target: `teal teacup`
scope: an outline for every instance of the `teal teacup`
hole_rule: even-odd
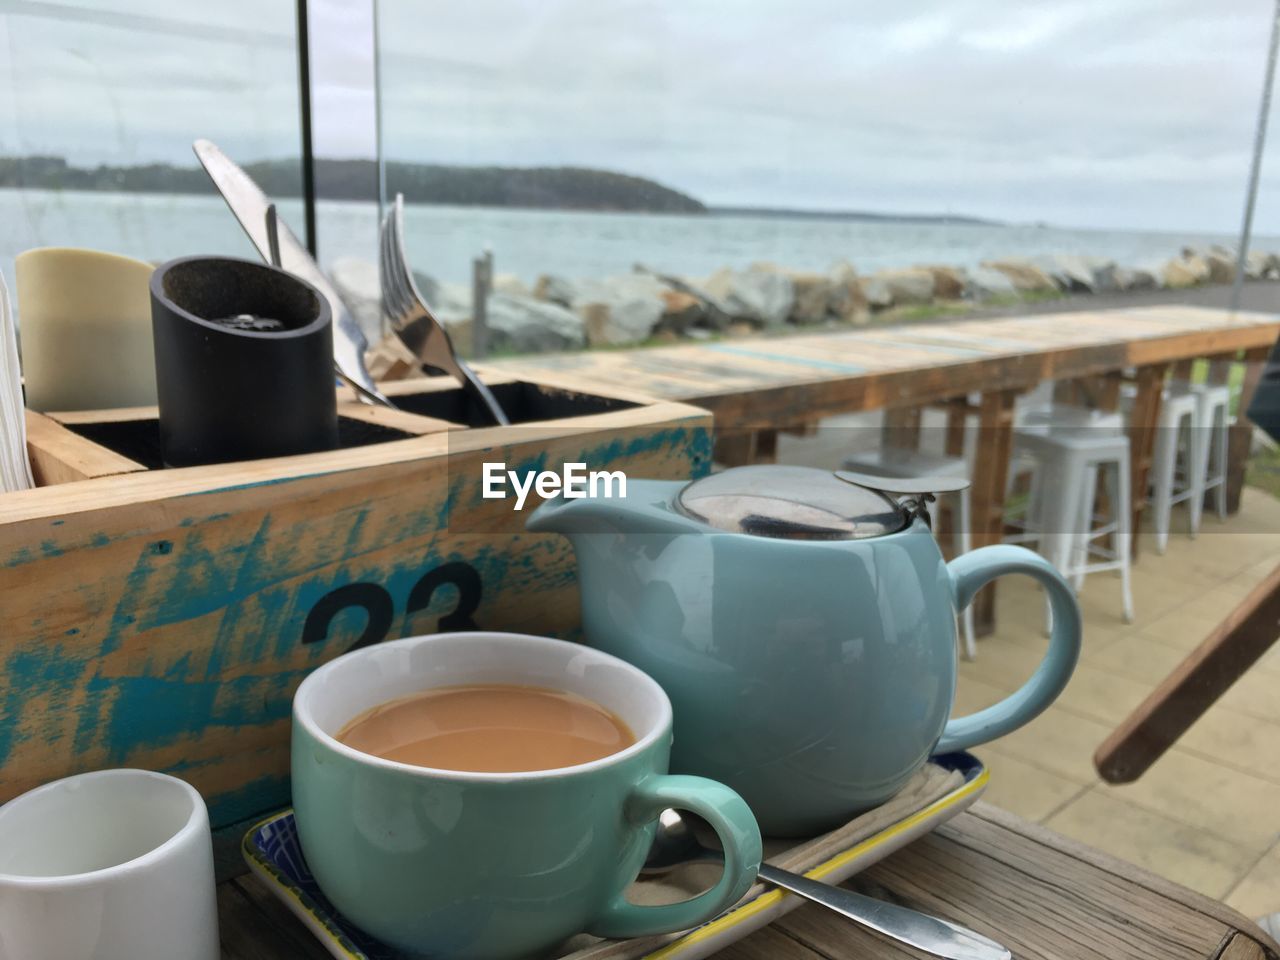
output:
[[[604,937],[629,937],[687,929],[711,918],[739,899],[755,878],[761,855],[760,833],[746,803],[726,786],[704,778],[666,775],[672,739],[672,707],[660,686],[640,670],[612,656],[575,644],[546,638],[496,633],[466,633],[410,638],[356,650],[321,667],[303,681],[294,699],[292,757],[293,801],[302,846],[315,879],[339,911],[368,933],[402,950],[431,956],[499,960],[535,955],[584,930]],[[623,719],[638,739],[626,749],[594,762],[558,769],[516,773],[473,773],[413,766],[360,753],[334,738],[351,719],[376,706],[429,688],[464,684],[522,684],[560,689],[592,700]],[[639,907],[623,897],[650,849],[656,817],[668,806],[697,813],[712,823],[725,849],[725,872],[712,889],[686,902]]]

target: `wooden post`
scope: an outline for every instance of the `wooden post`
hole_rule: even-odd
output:
[[[488,298],[493,289],[493,255],[491,250],[486,249],[481,256],[473,259],[472,310],[471,337],[471,355],[476,358],[484,358],[488,351],[487,306]]]
[[[1236,422],[1232,425],[1229,436],[1227,480],[1227,508],[1230,515],[1239,511],[1245,472],[1252,442],[1253,425],[1245,413],[1256,389],[1270,352],[1271,347],[1256,347],[1244,351],[1245,373],[1237,407]]]
[[[882,427],[881,442],[883,447],[895,449],[914,450],[918,448],[922,414],[921,407],[898,407],[886,410]]]
[[[1214,385],[1224,385],[1229,383],[1230,372],[1232,365],[1239,359],[1239,350],[1227,353],[1214,355],[1208,358],[1209,364],[1207,383]]]
[[[974,549],[1001,542],[1003,534],[1004,500],[1012,444],[1014,404],[1018,391],[1010,389],[984,393],[979,408],[979,428],[971,500],[972,523],[971,540]],[[982,588],[974,600],[975,632],[981,636],[989,635],[995,629],[995,584]]]
[[[946,416],[945,441],[945,454],[950,457],[962,458],[964,454],[967,420],[967,415],[970,411],[966,396],[947,401],[944,405]],[[946,553],[954,542],[955,525],[959,521],[953,509],[953,498],[943,498],[935,515],[936,538]]]
[[[971,410],[967,397],[960,397],[947,402],[946,408],[946,421],[945,454],[950,457],[963,457],[965,452],[965,444],[967,421],[967,417]]]
[[[776,463],[776,453],[778,430],[769,428],[739,427],[717,428],[715,432],[713,457],[715,462],[725,467],[733,467],[761,463]]]
[[[1138,368],[1135,378],[1137,392],[1131,412],[1129,428],[1130,446],[1132,526],[1132,556],[1136,560],[1139,553],[1141,519],[1146,506],[1148,477],[1153,455],[1155,439],[1160,412],[1164,382],[1168,364],[1157,364]]]
[[[1101,375],[1097,400],[1098,409],[1105,411],[1116,411],[1120,408],[1121,390],[1124,379],[1122,371],[1111,371]]]
[[[726,467],[744,466],[755,462],[757,433],[753,428],[737,427],[725,427],[715,429],[714,438],[713,458],[716,463]]]
[[[762,428],[756,430],[754,440],[753,463],[777,463],[777,447],[778,431],[774,429],[766,429]]]

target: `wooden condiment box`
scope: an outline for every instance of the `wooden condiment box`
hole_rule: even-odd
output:
[[[575,637],[580,619],[573,555],[563,537],[526,535],[522,526],[537,497],[518,514],[508,501],[481,498],[482,462],[504,460],[510,470],[556,468],[570,460],[639,477],[686,478],[708,472],[711,458],[711,415],[695,407],[486,376],[515,422],[511,427],[476,427],[478,414],[452,381],[435,378],[386,384],[401,411],[340,402],[342,449],[327,453],[185,469],[159,469],[155,409],[28,416],[31,457],[41,488],[0,496],[0,803],[48,780],[96,768],[133,766],[170,772],[191,781],[205,795],[215,827],[227,827],[288,803],[290,706],[294,689],[308,670],[360,644],[442,630],[493,629]]]

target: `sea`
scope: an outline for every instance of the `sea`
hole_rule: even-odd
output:
[[[406,209],[406,247],[414,269],[455,284],[469,282],[474,259],[491,250],[496,274],[514,275],[531,287],[541,273],[588,279],[629,272],[637,265],[688,277],[703,277],[722,267],[744,268],[761,260],[800,270],[824,270],[837,261],[850,261],[861,273],[925,263],[971,267],[986,259],[1068,253],[1102,256],[1130,266],[1152,265],[1175,255],[1183,246],[1234,245],[1237,238],[1228,234],[1069,229],[1045,225],[860,221],[785,215],[703,215],[611,213],[423,205],[412,205]],[[0,269],[12,288],[14,255],[37,245],[90,247],[154,261],[195,254],[222,254],[258,258],[225,205],[218,196],[0,189]],[[346,257],[376,260],[378,215],[373,203],[321,200],[316,209],[321,265]],[[283,200],[279,212],[299,237],[303,235],[302,201]],[[1280,237],[1254,237],[1253,248],[1280,251]]]

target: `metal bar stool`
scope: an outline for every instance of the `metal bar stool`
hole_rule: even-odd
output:
[[[1195,505],[1203,501],[1204,476],[1197,453],[1197,428],[1200,401],[1195,391],[1173,384],[1165,393],[1161,405],[1153,456],[1150,500],[1156,531],[1156,548],[1158,553],[1165,553],[1169,536],[1172,507],[1179,502],[1190,501],[1191,531],[1193,537],[1198,526],[1199,512]]]
[[[1083,411],[1070,426],[1059,423],[1027,423],[1015,430],[1014,451],[1033,457],[1040,464],[1028,514],[1029,533],[1036,538],[1040,551],[1079,591],[1087,574],[1116,570],[1120,571],[1124,619],[1131,623],[1134,615],[1130,578],[1131,522],[1129,443],[1116,414],[1098,414],[1087,417]],[[1099,471],[1105,471],[1109,514],[1100,525],[1094,515]],[[1110,549],[1099,541],[1108,535],[1113,538]]]
[[[1215,511],[1219,519],[1226,519],[1227,513],[1226,481],[1230,420],[1230,388],[1224,384],[1194,384],[1189,386],[1197,401],[1193,448],[1193,471],[1200,480],[1201,496],[1190,500],[1191,528],[1193,537],[1199,530],[1205,496],[1213,489]]]

